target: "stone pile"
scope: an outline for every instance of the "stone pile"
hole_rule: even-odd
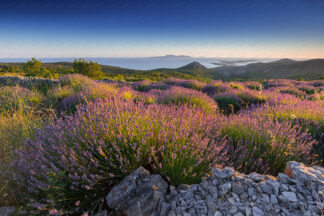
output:
[[[3,86],[19,86],[27,88],[37,88],[41,89],[51,87],[56,86],[60,83],[58,82],[60,81],[52,79],[48,79],[32,77],[28,77],[10,76],[0,76],[0,87]]]
[[[302,163],[292,162],[288,162],[286,168],[285,173],[279,173],[277,177],[252,173],[248,175],[236,172],[234,169],[227,167],[223,169],[214,168],[211,176],[202,179],[201,184],[191,185],[180,185],[176,188],[168,184],[158,175],[150,175],[148,171],[141,167],[128,176],[119,184],[112,189],[106,198],[108,206],[115,210],[114,215],[125,215],[132,216],[139,215],[144,216],[148,215],[159,216],[205,216],[210,215],[214,216],[229,215],[239,216],[248,215],[254,216],[271,215],[301,215],[308,216],[324,214],[324,167],[306,167]],[[100,215],[105,215],[104,212]]]
[[[59,81],[56,79],[49,79],[33,77],[12,76],[11,76],[0,76],[0,87],[5,86],[19,86],[27,88],[31,87],[34,88],[54,87],[58,85],[59,85]],[[122,85],[128,86],[131,84],[128,82],[119,81],[108,79],[104,79],[102,80],[96,80],[97,82],[110,83],[114,83]]]

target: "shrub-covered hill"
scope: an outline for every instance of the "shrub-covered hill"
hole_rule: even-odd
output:
[[[221,74],[229,79],[239,78],[237,79],[277,79],[281,78],[290,79],[301,79],[310,80],[319,79],[324,77],[324,59],[315,59],[303,61],[296,61],[288,59],[282,59],[277,61],[266,63],[255,63],[249,64],[245,66],[229,66],[211,69],[210,76],[212,78],[214,77],[214,73],[216,73],[216,80],[220,73]]]
[[[72,73],[79,73],[80,65],[84,66],[89,63],[90,70],[97,73],[91,74],[87,74],[97,79],[101,79],[105,78],[128,81],[137,81],[142,80],[161,81],[166,78],[173,77],[184,79],[197,79],[203,81],[209,81],[217,79],[228,80],[251,80],[274,79],[284,78],[289,79],[295,79],[314,80],[324,78],[324,59],[316,59],[304,61],[296,61],[288,59],[282,59],[282,60],[266,63],[254,63],[243,66],[225,66],[213,68],[207,68],[196,61],[179,68],[173,69],[164,68],[151,70],[136,70],[111,66],[105,65],[99,65],[93,62],[86,63],[84,60],[77,60],[72,63],[70,62],[63,62],[38,64],[39,62],[31,60],[26,63],[0,63],[0,74],[8,74],[12,73],[16,74],[36,76],[50,78],[57,78],[60,76]],[[33,63],[40,66],[35,68]]]
[[[274,79],[261,82],[254,81],[240,82],[235,81],[227,82],[216,80],[208,84],[197,80],[188,80],[176,78],[169,78],[160,82],[142,81],[131,83],[96,81],[80,74],[63,75],[45,90],[32,85],[0,86],[0,183],[0,206],[5,205],[15,206],[17,214],[34,215],[81,215],[87,213],[91,215],[104,209],[110,211],[105,200],[108,193],[126,176],[141,166],[154,174],[158,174],[171,185],[200,183],[202,178],[211,174],[213,168],[218,167],[230,166],[243,173],[257,172],[261,174],[276,175],[284,170],[287,162],[293,160],[307,164],[323,166],[324,153],[324,80],[300,81],[284,79]],[[200,65],[193,65],[199,69]]]

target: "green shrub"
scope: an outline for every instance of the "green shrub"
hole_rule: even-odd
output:
[[[60,77],[59,81],[62,86],[66,86],[67,85],[72,87],[75,93],[76,92],[80,92],[86,85],[93,84],[96,82],[87,77],[79,74],[69,74],[71,75],[67,75]]]
[[[243,91],[239,91],[235,94],[242,100],[244,106],[258,105],[266,102],[268,99],[264,94],[263,96],[260,92],[256,92],[245,90]]]
[[[46,96],[43,102],[43,106],[50,108],[58,109],[60,104],[62,100],[73,95],[74,93],[74,91],[72,87],[68,85],[64,85],[66,86],[59,86],[50,90],[48,94]]]
[[[251,82],[246,82],[245,84],[249,89],[253,90],[262,91],[263,88],[261,83],[257,82],[255,82],[249,81]]]
[[[219,108],[223,113],[228,114],[233,113],[238,111],[242,108],[243,104],[243,102],[236,94],[228,92],[229,93],[223,93],[215,94],[213,97],[213,98],[217,103]]]
[[[290,88],[280,88],[276,91],[279,91],[281,93],[294,95],[295,96],[302,99],[306,98],[306,94],[302,91],[292,87],[288,87]]]
[[[39,104],[41,100],[42,96],[38,93],[35,92],[28,89],[17,86],[6,86],[4,87],[0,87],[0,112],[13,112],[19,110],[17,109],[21,109],[23,110],[28,108],[33,107]]]
[[[104,83],[90,83],[92,84],[88,84],[81,86],[82,90],[78,93],[73,94],[68,97],[64,98],[60,103],[59,108],[60,111],[63,111],[69,113],[74,113],[76,110],[78,105],[87,103],[91,101],[95,101],[101,99],[106,99],[113,96],[117,93],[117,90],[112,85]]]
[[[279,172],[283,172],[287,162],[293,160],[299,161],[310,164],[312,163],[313,159],[311,155],[311,151],[312,145],[316,142],[308,133],[303,133],[298,125],[292,126],[290,122],[280,122],[265,118],[260,117],[254,118],[250,115],[242,114],[238,116],[230,116],[229,120],[224,122],[224,126],[222,134],[228,138],[232,147],[231,151],[228,152],[231,163],[239,171],[247,173],[251,172],[268,173],[275,175]]]
[[[211,113],[215,113],[217,110],[217,105],[210,97],[203,93],[193,90],[180,87],[174,87],[169,90],[163,91],[158,93],[156,101],[159,104],[164,104],[187,105],[195,107],[198,107],[205,110],[206,112]]]
[[[20,110],[12,114],[8,113],[4,113],[0,114],[0,183],[0,206],[17,206],[24,205],[25,198],[26,198],[23,194],[23,189],[18,186],[15,181],[10,181],[7,175],[12,175],[12,170],[8,169],[8,165],[11,163],[14,158],[14,151],[24,146],[23,144],[25,139],[32,137],[34,127],[40,127],[41,123],[41,118],[39,115],[35,114],[33,110],[25,111],[27,110]]]
[[[237,82],[230,82],[229,84],[231,88],[236,89],[244,89],[244,86],[241,84]]]
[[[137,82],[133,83],[133,86],[134,90],[142,92],[147,92],[151,89],[150,87],[152,83],[149,81],[144,80],[144,81]]]
[[[317,92],[315,87],[307,85],[302,86],[298,87],[298,90],[300,90],[304,92],[308,95],[311,95]]]

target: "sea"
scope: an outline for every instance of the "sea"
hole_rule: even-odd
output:
[[[82,59],[89,60],[97,62],[102,65],[107,65],[139,70],[149,70],[161,68],[171,68],[169,69],[178,68],[184,66],[194,61],[196,61],[208,68],[220,67],[221,66],[239,66],[246,65],[252,63],[263,62],[263,63],[277,60],[279,59],[259,58],[255,59],[235,58],[204,58],[182,57],[142,57],[138,58],[132,57],[122,57],[124,58],[116,57],[81,57]],[[43,63],[60,62],[72,62],[80,57],[75,58],[39,58]],[[28,58],[0,58],[0,63],[14,63],[27,62]]]

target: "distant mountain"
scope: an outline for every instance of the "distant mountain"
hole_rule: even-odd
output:
[[[324,75],[324,59],[315,59],[303,61],[296,61],[289,59],[281,59],[281,60],[265,63],[253,63],[243,66],[227,66],[210,69],[209,75],[211,79],[214,75],[217,76],[222,75],[226,78],[231,78],[254,79],[263,79],[280,78],[295,79],[299,78],[308,79],[318,79]]]
[[[167,55],[163,56],[154,56],[150,58],[167,58],[172,59],[170,58],[175,58],[179,59],[179,58],[183,59],[192,58],[191,56],[183,55]]]
[[[282,59],[275,61],[269,63],[278,64],[291,64],[296,62],[296,61],[291,59],[285,58],[283,59]]]
[[[182,70],[180,69],[193,70],[206,70],[207,68],[203,65],[196,61],[193,61],[193,62],[186,65],[182,67],[178,68],[178,69]]]

